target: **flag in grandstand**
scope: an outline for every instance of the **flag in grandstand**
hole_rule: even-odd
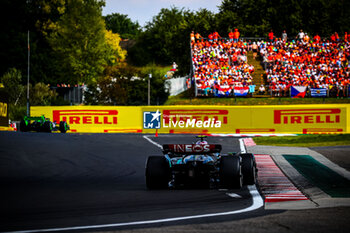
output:
[[[311,97],[327,97],[327,89],[325,88],[311,88]]]
[[[304,86],[291,86],[291,97],[296,98],[304,98],[306,93],[306,87]]]
[[[234,92],[235,96],[247,96],[249,91],[249,87],[234,87]]]
[[[224,86],[220,86],[217,92],[217,96],[219,97],[223,97],[227,96],[226,97],[230,96],[231,90],[232,92],[232,87],[231,87],[227,85],[222,85]]]

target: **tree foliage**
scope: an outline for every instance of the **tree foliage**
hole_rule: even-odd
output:
[[[7,94],[9,97],[9,103],[16,103],[26,94],[24,88],[21,84],[22,80],[22,75],[20,71],[14,68],[10,68],[0,79],[0,83],[4,84],[4,89]]]
[[[3,83],[5,92],[9,95],[9,103],[14,106],[25,105],[27,97],[27,86],[22,85],[22,75],[20,71],[14,68],[9,69],[0,79],[0,83]],[[56,92],[51,90],[48,85],[40,82],[33,85],[29,84],[30,101],[31,105],[40,105],[38,106],[46,105],[50,105],[54,101],[57,96]]]
[[[65,12],[58,22],[57,29],[52,32],[48,38],[50,45],[60,59],[62,70],[61,74],[62,76],[61,80],[67,78],[66,82],[75,83],[89,83],[101,75],[107,63],[105,54],[107,49],[105,37],[105,25],[101,15],[102,7],[104,3],[96,0],[67,0]]]
[[[151,63],[156,63],[164,65],[169,65],[174,61],[179,65],[180,73],[185,73],[189,71],[190,57],[190,49],[189,36],[192,30],[201,30],[208,32],[215,23],[214,14],[204,9],[200,10],[197,14],[187,10],[186,10],[173,7],[169,9],[163,9],[145,27],[145,31],[141,33],[137,41],[137,43],[129,52],[130,60],[136,65],[145,65]]]
[[[118,33],[112,33],[114,32],[107,30],[105,30],[105,35],[106,43],[108,48],[106,52],[107,60],[108,61],[110,66],[112,66],[118,64],[118,62],[124,61],[126,57],[126,51],[121,48],[119,44],[120,44],[121,39]]]
[[[113,13],[104,17],[106,24],[107,31],[108,30],[110,30],[114,33],[118,33],[122,39],[134,39],[138,36],[141,31],[140,24],[139,26],[138,22],[134,22],[126,15],[117,13]]]
[[[272,29],[277,37],[281,35],[285,29],[291,39],[295,37],[301,28],[312,36],[318,33],[323,37],[328,37],[336,31],[341,35],[346,31],[350,31],[350,1],[328,0],[223,0],[219,8],[219,13],[215,14],[205,9],[194,12],[174,7],[167,9],[161,9],[159,13],[146,25],[145,30],[138,38],[137,43],[129,52],[129,58],[135,65],[143,65],[154,62],[162,64],[168,64],[175,60],[179,65],[180,73],[185,74],[189,72],[190,57],[189,42],[189,36],[191,31],[199,32],[202,36],[207,37],[210,32],[218,31],[221,36],[226,37],[231,29],[238,28],[242,37],[267,37],[268,32]]]
[[[30,85],[30,104],[34,106],[44,106],[51,105],[52,102],[56,99],[57,95],[57,93],[49,88],[50,87],[46,84],[39,82],[40,83],[36,83],[34,86]]]
[[[0,52],[1,60],[6,62],[0,64],[0,75],[4,74],[10,67],[14,67],[26,74],[27,66],[27,32],[30,31],[30,77],[30,83],[44,82],[52,84],[63,83],[73,83],[91,82],[95,80],[100,76],[107,65],[114,65],[125,58],[125,53],[119,46],[119,42],[120,38],[115,33],[111,34],[106,32],[106,28],[102,14],[102,6],[104,6],[104,0],[29,0],[25,1],[21,0],[4,0],[0,5],[3,26],[4,36],[0,37]]]
[[[233,21],[244,36],[265,36],[271,28],[279,36],[284,29],[291,35],[296,36],[297,32],[301,29],[313,35],[317,33],[326,38],[336,31],[342,34],[350,29],[348,22],[350,21],[350,1],[328,0],[240,0],[223,0],[219,8],[218,16],[221,18],[220,23],[223,27],[221,28],[230,27]],[[236,21],[228,20],[228,15],[236,15],[232,18]]]
[[[159,71],[159,69],[154,66],[149,66],[145,69],[141,69],[136,67],[124,64],[120,64],[122,65],[110,67],[105,70],[105,74],[103,78],[99,79],[97,83],[89,84],[86,96],[86,104],[97,105],[146,105],[148,100],[148,77],[151,72],[152,76],[150,81],[151,91],[151,104],[162,104],[168,99],[168,93],[164,84],[164,74]]]

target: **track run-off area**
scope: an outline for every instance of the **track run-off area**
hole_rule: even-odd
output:
[[[237,189],[191,189],[147,190],[145,183],[145,162],[149,155],[161,155],[161,144],[191,143],[196,141],[194,135],[162,135],[118,134],[63,134],[0,132],[0,181],[1,187],[0,232],[40,232],[63,231],[106,231],[136,229],[151,229],[159,227],[186,226],[190,224],[218,224],[272,216],[282,213],[286,210],[266,208],[265,202],[275,202],[286,197],[293,200],[310,201],[276,165],[269,155],[256,155],[259,171],[258,184]],[[209,143],[222,144],[223,153],[246,150],[243,141],[238,137],[229,137],[217,136],[208,138]],[[291,193],[281,194],[285,188]]]

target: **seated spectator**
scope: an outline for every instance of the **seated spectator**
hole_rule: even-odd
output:
[[[259,94],[261,95],[265,94],[265,88],[263,84],[261,84],[261,86],[259,88]]]

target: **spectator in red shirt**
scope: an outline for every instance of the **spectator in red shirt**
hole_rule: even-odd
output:
[[[339,36],[337,32],[334,33],[335,39],[337,42],[340,40]]]
[[[232,42],[234,38],[234,34],[231,29],[228,35],[229,37],[229,41]]]
[[[209,42],[213,42],[213,37],[214,39],[213,34],[214,33],[212,33],[208,35]]]
[[[268,34],[268,38],[270,42],[273,42],[274,36],[273,30],[271,28],[271,30]]]
[[[214,41],[217,41],[219,37],[220,39],[221,37],[217,31],[216,30],[213,34],[213,37]]]
[[[317,45],[319,43],[321,39],[319,35],[318,34],[317,32],[313,39],[315,43],[316,41]]]
[[[330,38],[332,42],[335,42],[336,41],[336,37],[335,34],[332,34]]]
[[[237,28],[236,28],[233,34],[234,42],[236,42],[237,43],[239,39],[240,35],[240,34]]]

